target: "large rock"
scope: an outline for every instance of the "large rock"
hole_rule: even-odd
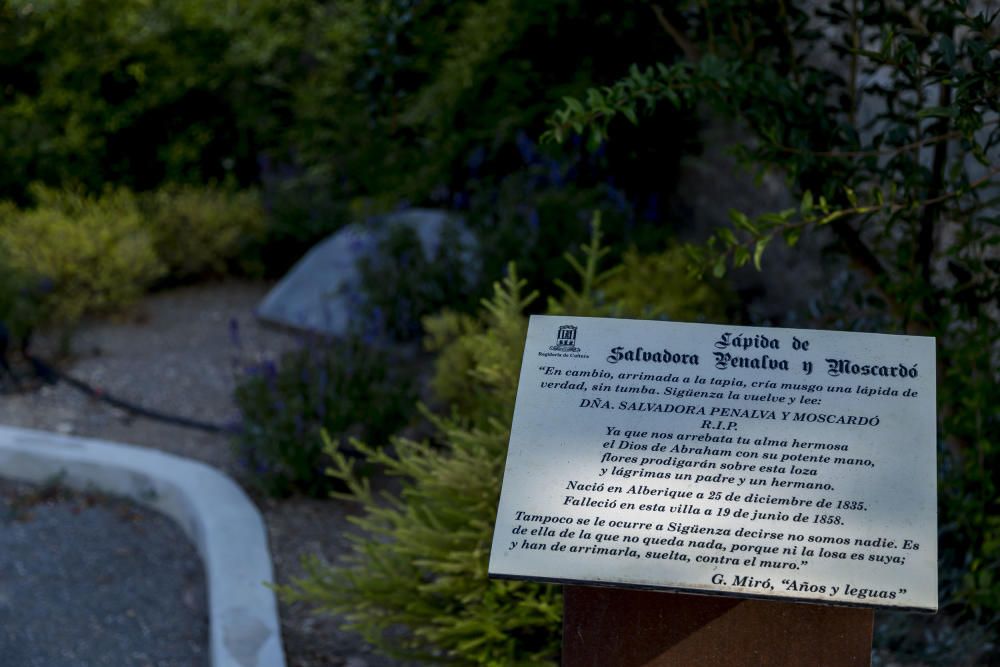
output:
[[[477,271],[474,259],[476,240],[461,219],[445,211],[422,209],[411,209],[376,217],[366,222],[349,225],[336,232],[311,249],[267,295],[257,309],[258,318],[272,323],[329,336],[344,336],[357,326],[357,312],[361,297],[359,290],[361,279],[357,264],[360,259],[375,252],[384,238],[397,226],[404,226],[414,230],[426,257],[433,258],[437,253],[447,225],[458,232],[460,251],[470,275]]]

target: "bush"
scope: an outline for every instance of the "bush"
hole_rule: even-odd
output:
[[[428,319],[429,344],[439,352],[433,386],[441,399],[452,406],[449,417],[434,417],[439,443],[394,439],[394,457],[383,449],[355,442],[366,462],[381,465],[389,475],[400,478],[401,490],[397,495],[375,495],[366,479],[354,475],[355,462],[331,442],[332,476],[344,482],[363,512],[353,520],[362,531],[351,536],[352,548],[341,563],[329,565],[314,557],[305,561],[307,575],[280,589],[286,600],[303,600],[344,615],[347,625],[390,654],[439,663],[505,665],[554,663],[560,651],[561,595],[558,587],[528,582],[491,580],[487,576],[488,560],[527,325],[525,310],[538,293],[527,294],[512,264],[503,282],[495,285],[493,298],[485,302],[478,316],[447,314]],[[573,258],[579,288],[565,287],[562,299],[549,302],[548,311],[596,315],[641,316],[619,301],[606,301],[602,292],[617,271],[599,271],[598,263],[605,254],[596,232],[582,262]],[[682,305],[690,283],[683,281],[663,286],[668,301]]]
[[[134,197],[124,189],[109,189],[99,196],[85,195],[73,190],[58,191],[36,185],[32,191],[36,204],[35,208],[22,209],[6,206],[0,210],[0,254],[9,269],[21,277],[20,282],[28,287],[28,297],[37,301],[37,319],[62,326],[72,326],[83,314],[113,311],[129,304],[138,298],[153,281],[163,275],[165,268],[156,256],[150,236],[143,223]]]
[[[563,253],[588,237],[590,216],[596,211],[600,211],[608,241],[618,250],[626,239],[626,229],[633,213],[626,203],[615,203],[604,186],[586,187],[554,178],[550,172],[568,170],[568,165],[535,157],[542,163],[526,165],[505,179],[496,188],[485,186],[472,195],[469,216],[479,236],[485,275],[492,276],[501,275],[509,261],[516,261],[521,276],[541,291],[543,299],[558,294],[555,279],[572,279],[572,270],[562,257]]]
[[[419,338],[422,318],[446,307],[471,309],[479,270],[473,259],[475,249],[465,245],[463,241],[471,241],[458,225],[449,220],[441,223],[441,234],[432,254],[424,247],[416,230],[411,225],[393,224],[377,235],[372,247],[358,258],[360,298],[358,320],[366,324],[378,334],[385,334],[399,342]]]
[[[551,118],[551,137],[562,140],[580,131],[598,143],[615,130],[608,125],[616,116],[638,121],[638,114],[662,105],[680,108],[708,108],[746,128],[745,139],[731,148],[743,164],[756,173],[784,173],[798,206],[754,216],[732,211],[732,224],[715,230],[706,243],[688,248],[700,270],[717,275],[752,262],[759,267],[768,244],[781,241],[793,247],[801,235],[826,230],[834,240],[841,270],[856,288],[841,301],[843,314],[835,323],[846,328],[933,336],[937,339],[938,367],[941,592],[942,608],[961,621],[977,622],[994,633],[1000,616],[1000,489],[998,485],[1000,405],[1000,314],[996,308],[1000,271],[996,250],[1000,180],[1000,99],[995,88],[1000,72],[1000,15],[977,3],[914,2],[901,4],[878,1],[762,4],[740,0],[727,0],[660,15],[687,59],[634,67],[614,84],[569,101]]]
[[[319,431],[324,430],[339,442],[351,438],[363,438],[382,443],[408,421],[413,399],[412,380],[400,370],[400,360],[386,358],[384,351],[371,348],[356,340],[311,345],[285,355],[279,365],[269,361],[246,368],[246,377],[235,390],[235,399],[244,421],[234,444],[251,484],[272,495],[286,495],[297,492],[315,496],[325,495],[335,486],[325,472],[330,460],[324,453]]]
[[[167,267],[170,281],[181,281],[209,277],[218,277],[233,273],[258,275],[262,272],[258,261],[252,262],[250,255],[255,248],[260,246],[265,228],[264,214],[257,193],[253,191],[232,192],[222,188],[175,185],[162,188],[143,197],[141,201],[146,220],[157,254]]]
[[[270,278],[281,278],[311,247],[350,222],[354,216],[349,204],[339,199],[322,174],[302,174],[283,166],[276,166],[270,159],[262,158],[260,162],[261,198],[266,214],[267,226],[260,254],[267,253],[264,265],[265,275]]]
[[[694,278],[688,269],[686,255],[682,245],[672,244],[662,252],[644,255],[634,248],[627,251],[622,258],[621,269],[604,286],[605,296],[609,301],[619,303],[623,311],[636,314],[645,319],[668,319],[678,321],[699,321],[720,322],[725,320],[727,306],[731,305],[733,300],[725,285],[716,280]]]
[[[37,299],[31,298],[33,290],[40,290],[45,285],[36,283],[20,269],[14,269],[3,255],[3,251],[0,247],[0,339],[5,339],[7,344],[25,342],[32,330],[40,320],[39,305]],[[0,221],[4,214],[0,213]]]
[[[263,0],[235,4],[218,0],[47,2],[12,1],[0,4],[0,198],[26,199],[25,184],[36,179],[52,186],[78,182],[95,191],[108,182],[145,192],[168,182],[195,183],[232,178],[244,188],[272,180],[316,184],[340,206],[362,199],[375,201],[374,215],[401,204],[450,206],[469,178],[465,165],[476,161],[479,176],[494,184],[516,169],[518,135],[537,136],[550,109],[565,95],[574,95],[614,74],[636,58],[668,58],[676,49],[655,37],[660,33],[647,3],[635,0],[609,4],[592,0],[471,0],[459,1]],[[663,180],[665,156],[639,141],[609,158],[625,184]],[[310,230],[327,226],[328,203],[316,196],[315,207],[296,220]],[[663,138],[683,140],[676,117],[664,114]],[[286,218],[278,235],[291,242],[299,235],[287,229]]]

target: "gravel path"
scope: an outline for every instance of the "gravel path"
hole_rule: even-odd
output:
[[[126,501],[90,494],[77,494],[0,481],[0,660],[5,667],[197,667],[208,664],[208,625],[203,568],[194,547],[170,519]]]
[[[73,335],[72,363],[60,366],[78,378],[103,388],[106,392],[150,408],[212,422],[225,423],[239,417],[231,396],[243,364],[275,357],[299,344],[292,335],[259,326],[253,315],[254,308],[267,291],[268,285],[236,282],[177,289],[147,297],[136,309],[115,321],[99,320],[85,324]],[[241,470],[232,455],[228,437],[132,417],[104,403],[90,399],[63,383],[28,393],[0,395],[0,423],[90,437],[154,448],[208,463],[239,479]],[[350,508],[339,502],[303,498],[275,499],[253,497],[266,522],[277,583],[287,583],[301,574],[300,557],[316,553],[331,561],[346,549]],[[288,667],[392,667],[400,663],[377,655],[356,635],[340,631],[336,618],[315,615],[306,605],[278,603]],[[38,352],[54,349],[54,341],[41,339],[34,346]],[[234,343],[232,322],[236,322],[239,344]],[[6,667],[4,652],[0,652],[0,665]],[[79,517],[64,517],[64,524]]]

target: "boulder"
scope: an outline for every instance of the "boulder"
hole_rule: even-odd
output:
[[[257,317],[266,322],[327,336],[344,336],[358,326],[357,311],[361,302],[359,260],[378,251],[381,240],[386,238],[396,226],[406,226],[414,231],[424,254],[429,260],[436,255],[447,225],[452,227],[458,234],[461,256],[471,278],[478,270],[475,259],[476,238],[460,218],[446,211],[427,209],[410,209],[375,217],[365,222],[347,225],[312,248],[270,291],[257,308]]]

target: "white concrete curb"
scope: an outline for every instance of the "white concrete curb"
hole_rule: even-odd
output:
[[[150,449],[17,428],[0,426],[0,477],[40,483],[61,476],[60,482],[77,489],[94,488],[135,500],[174,519],[196,545],[204,562],[208,594],[212,667],[285,667],[275,596],[263,583],[274,582],[263,519],[245,494],[231,479],[208,465]]]

